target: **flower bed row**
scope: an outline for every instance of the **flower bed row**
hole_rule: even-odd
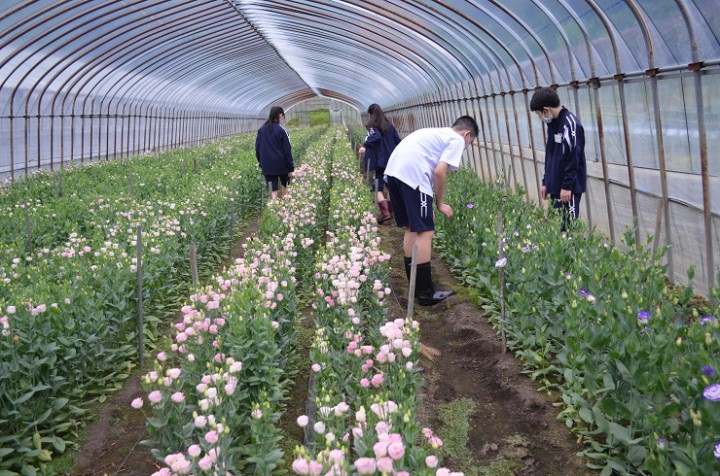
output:
[[[327,166],[328,144],[333,136],[325,136],[308,148],[308,162],[297,168],[288,195],[283,199],[271,201],[261,216],[257,235],[250,237],[243,246],[244,256],[215,278],[211,284],[191,296],[191,302],[182,308],[184,318],[175,325],[176,333],[169,350],[158,353],[154,369],[143,378],[148,395],[133,402],[134,407],[144,409],[151,438],[145,442],[165,467],[154,474],[160,475],[249,473],[270,474],[277,468],[283,454],[278,444],[280,438],[277,426],[296,355],[297,329],[297,312],[301,291],[297,276],[303,277],[311,267],[324,227],[321,206],[310,206],[324,203],[329,185]]]
[[[151,344],[157,340],[159,322],[177,309],[180,296],[190,290],[189,243],[196,243],[201,274],[212,268],[224,256],[232,236],[231,223],[256,212],[264,189],[252,151],[252,136],[220,141],[204,148],[180,150],[155,157],[138,158],[64,170],[62,195],[55,187],[60,173],[43,173],[0,190],[2,252],[0,260],[0,472],[33,474],[74,443],[75,436],[85,417],[88,403],[104,400],[107,393],[120,387],[137,363],[137,228],[141,225],[144,337]],[[28,244],[24,204],[26,203],[32,239]]]
[[[421,429],[416,417],[418,390],[423,380],[418,373],[419,327],[416,321],[400,319],[387,322],[388,274],[388,255],[382,252],[370,196],[359,180],[354,155],[345,141],[338,141],[334,148],[329,223],[326,244],[317,257],[315,279],[316,284],[314,308],[317,312],[317,322],[311,353],[316,411],[311,415],[300,416],[297,423],[306,429],[307,444],[297,449],[292,468],[296,474],[318,475],[323,474],[393,474],[402,475],[457,474],[439,466],[441,441],[427,428]]]
[[[523,361],[529,374],[546,390],[560,390],[563,409],[560,416],[587,444],[586,454],[604,474],[716,474],[720,465],[720,386],[716,370],[720,364],[720,345],[717,334],[720,309],[717,290],[713,291],[713,302],[699,309],[691,306],[692,287],[667,287],[661,249],[654,253],[650,247],[633,242],[633,233],[624,234],[628,250],[623,252],[608,245],[604,236],[579,224],[565,239],[558,232],[560,226],[556,215],[523,203],[522,194],[506,197],[502,184],[483,185],[470,171],[460,171],[451,179],[447,196],[456,213],[451,220],[442,221],[437,234],[437,245],[459,279],[469,286],[482,306],[494,313],[493,322],[499,326],[500,280],[494,266],[504,266],[507,344]],[[497,213],[502,210],[502,236],[498,233]],[[498,243],[502,243],[504,259],[499,260]]]
[[[279,403],[287,388],[281,370],[293,367],[281,359],[293,359],[296,313],[305,289],[312,289],[319,317],[312,355],[317,399],[316,418],[301,417],[299,423],[314,432],[316,439],[297,451],[292,470],[301,474],[376,474],[395,471],[399,474],[451,474],[446,468],[437,469],[439,456],[434,453],[443,444],[429,429],[421,430],[415,418],[416,392],[422,380],[417,373],[418,323],[401,320],[385,323],[387,287],[387,255],[381,252],[370,199],[355,178],[356,163],[345,140],[327,138],[309,153],[308,163],[298,169],[288,197],[271,202],[261,219],[258,235],[248,240],[244,256],[182,308],[186,318],[176,325],[178,331],[170,351],[158,354],[157,368],[144,378],[148,396],[132,404],[146,411],[154,454],[166,464],[156,475],[247,473],[268,474],[278,469],[281,456],[275,424],[283,407]]]

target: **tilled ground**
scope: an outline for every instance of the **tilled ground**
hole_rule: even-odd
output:
[[[585,461],[576,455],[581,449],[565,426],[556,419],[557,411],[547,399],[537,391],[533,382],[521,373],[522,368],[511,352],[503,354],[500,340],[482,311],[471,302],[461,284],[454,278],[446,265],[435,255],[432,260],[433,278],[438,289],[455,289],[457,294],[434,306],[422,307],[415,302],[414,317],[420,322],[421,342],[442,352],[434,362],[424,359],[425,379],[421,397],[420,420],[432,428],[441,427],[438,412],[439,407],[459,398],[470,398],[476,403],[476,410],[471,417],[468,444],[470,462],[449,462],[452,469],[469,464],[484,470],[479,474],[496,475],[562,475],[575,476],[596,474],[585,467]],[[389,299],[391,319],[406,317],[408,287],[402,255],[403,232],[391,221],[380,226],[384,249],[392,254],[390,282],[395,298]]]

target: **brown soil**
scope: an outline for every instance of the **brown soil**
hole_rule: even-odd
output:
[[[442,352],[434,361],[423,359],[425,381],[421,396],[420,421],[434,429],[442,427],[438,414],[439,407],[459,398],[470,398],[476,403],[476,410],[471,417],[468,443],[469,457],[477,468],[484,468],[480,474],[495,475],[570,475],[575,476],[596,474],[584,466],[586,462],[575,454],[582,450],[564,425],[556,419],[557,411],[548,400],[538,393],[533,382],[521,373],[522,367],[511,353],[504,353],[499,337],[482,312],[471,302],[463,288],[438,256],[434,255],[432,261],[433,279],[438,289],[455,289],[457,294],[434,306],[420,307],[415,300],[414,318],[420,322],[421,342]],[[406,317],[408,287],[402,255],[403,231],[388,223],[380,226],[384,249],[392,254],[390,282],[395,298],[389,299],[391,319]],[[489,467],[504,460],[516,469],[511,472],[493,471]],[[448,466],[454,469],[469,462],[450,461]]]
[[[415,318],[421,323],[421,337],[424,344],[442,351],[434,362],[423,359],[425,383],[421,395],[420,421],[434,429],[443,427],[437,412],[441,406],[461,397],[472,399],[476,404],[476,410],[471,417],[468,450],[473,464],[483,475],[550,476],[568,475],[579,476],[597,474],[584,467],[585,461],[575,455],[582,448],[556,418],[557,411],[547,399],[538,393],[532,381],[521,373],[522,368],[510,353],[504,353],[496,333],[483,314],[469,299],[461,286],[440,259],[436,255],[432,262],[434,279],[440,289],[454,288],[459,293],[436,306],[426,307],[415,306]],[[147,437],[143,413],[130,408],[130,401],[143,394],[137,373],[122,390],[98,408],[98,418],[89,426],[87,440],[76,455],[76,464],[69,476],[96,476],[107,475],[130,476],[148,475],[160,468],[147,448],[139,442]],[[390,282],[394,295],[389,301],[389,318],[405,317],[407,309],[407,286],[402,259],[402,231],[386,223],[380,227],[384,249],[392,254]],[[285,452],[291,454],[293,445],[301,443],[302,436],[294,422],[297,416],[306,413],[307,389],[307,376],[301,371],[289,396],[281,425],[286,436]],[[488,469],[491,465],[503,461],[511,462],[514,471]],[[449,467],[457,468],[469,462],[445,460]],[[238,257],[243,238],[234,247],[233,254]],[[246,229],[245,237],[256,230],[256,222]],[[306,328],[310,320],[303,319]]]

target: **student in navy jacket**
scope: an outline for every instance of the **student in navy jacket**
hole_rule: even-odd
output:
[[[365,153],[365,158],[370,170],[374,171],[374,180],[378,185],[376,191],[374,183],[372,188],[377,195],[377,200],[380,211],[378,222],[382,223],[394,217],[391,202],[384,197],[384,172],[390,156],[401,140],[394,126],[387,118],[379,105],[371,104],[368,109],[368,117],[365,123],[369,133],[363,145],[359,150],[360,154]]]
[[[269,118],[258,131],[255,147],[256,151],[256,157],[267,182],[272,185],[272,198],[278,198],[279,181],[283,188],[283,196],[288,184],[290,174],[294,171],[294,166],[290,141],[288,133],[281,124],[285,117],[283,108],[274,105],[270,111]]]
[[[571,221],[578,218],[582,194],[586,191],[587,175],[586,168],[584,128],[577,117],[560,104],[560,99],[556,92],[549,88],[541,88],[531,97],[530,107],[547,126],[547,141],[545,155],[544,175],[542,180],[541,195],[543,199],[550,197],[554,208],[561,210],[563,219],[561,231],[564,235],[571,225]]]

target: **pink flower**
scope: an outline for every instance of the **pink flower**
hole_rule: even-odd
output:
[[[218,433],[214,430],[210,430],[212,431],[207,432],[204,438],[207,442],[211,444],[215,444],[217,442],[219,438]]]
[[[176,403],[180,403],[184,401],[185,397],[183,393],[181,392],[176,392],[172,394],[171,399],[172,401]]]
[[[204,428],[207,424],[207,419],[204,415],[200,415],[195,418],[194,423],[197,428]]]
[[[425,463],[428,468],[434,468],[437,466],[438,462],[438,458],[434,455],[430,455],[425,458]]]
[[[309,420],[308,416],[304,415],[301,415],[301,416],[297,418],[297,424],[301,427],[303,428],[307,426],[309,422]]]
[[[376,462],[374,458],[360,458],[354,462],[356,471],[360,474],[374,474],[376,470]]]
[[[140,409],[143,405],[144,402],[142,398],[137,398],[132,401],[131,406],[136,409]]]
[[[370,386],[370,382],[367,378],[363,378],[360,382],[360,383],[362,387],[368,387]]]
[[[377,469],[378,471],[391,474],[393,471],[393,462],[391,458],[387,457],[384,457],[377,460]]]
[[[307,475],[309,471],[309,466],[307,460],[301,457],[298,457],[293,461],[292,466],[292,470],[297,474],[303,475]]]
[[[195,458],[200,455],[202,451],[200,446],[196,444],[192,445],[188,448],[188,453],[191,457]]]
[[[204,457],[198,461],[198,465],[201,469],[205,471],[209,470],[212,466],[213,465],[213,461],[211,457],[210,456],[206,456]]]
[[[386,456],[387,454],[388,443],[387,442],[379,441],[373,445],[373,450],[376,457],[376,458],[380,458]]]
[[[331,451],[330,451],[328,455],[328,462],[331,463],[343,463],[344,461],[345,456],[343,451],[339,449],[335,449]]]
[[[153,404],[156,404],[162,401],[162,393],[158,390],[156,390],[149,393],[148,397],[149,401]]]
[[[384,379],[383,375],[381,374],[375,374],[372,379],[371,383],[374,387],[378,387],[383,383]]]
[[[404,456],[405,452],[404,446],[403,446],[402,442],[393,442],[388,446],[387,451],[389,456],[394,460],[398,460]]]
[[[436,471],[436,476],[449,476],[450,474],[450,470],[446,468],[441,468]]]
[[[315,461],[310,461],[309,464],[309,472],[308,474],[312,476],[319,476],[322,474],[323,466],[322,464]]]

